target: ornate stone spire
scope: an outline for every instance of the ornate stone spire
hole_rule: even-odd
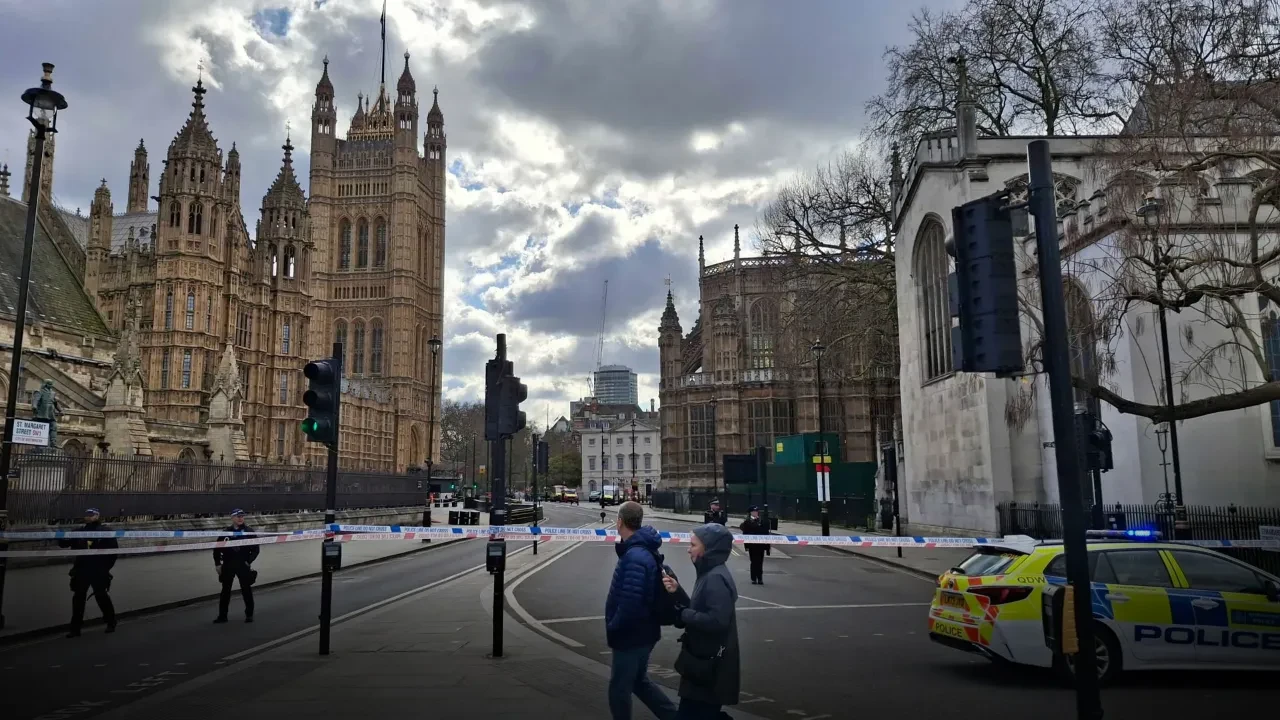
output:
[[[740,257],[740,255],[739,224],[734,224],[734,257],[737,261]]]
[[[113,360],[114,374],[123,378],[131,386],[135,379],[141,382],[141,355],[139,345],[140,310],[141,304],[136,287],[130,287],[127,298],[121,334],[118,340]],[[129,236],[132,238],[132,228]]]
[[[659,328],[660,332],[665,332],[672,329],[678,333],[681,332],[681,328],[677,312],[675,306],[672,292],[668,290],[665,307]]]
[[[291,143],[291,139],[288,135],[285,143],[282,147],[283,153],[282,165],[272,185],[264,197],[263,208],[286,208],[301,209],[305,204],[305,196],[296,176],[292,161],[292,152],[294,148]]]
[[[197,84],[192,89],[194,99],[192,105],[192,110],[187,120],[176,136],[170,147],[170,155],[176,149],[213,154],[217,154],[217,143],[211,132],[204,111],[203,97],[207,91],[203,88],[202,80],[198,80]]]
[[[211,394],[222,391],[231,399],[239,399],[243,391],[237,359],[232,342],[228,339],[215,376]]]
[[[397,90],[402,94],[413,94],[416,90],[416,83],[411,73],[409,65],[410,54],[407,50],[404,54],[404,68],[400,77],[397,83]]]
[[[11,174],[6,163],[0,166],[0,197],[7,197],[10,195],[9,182]]]
[[[438,87],[433,87],[433,104],[427,116],[429,122],[443,122],[443,114],[438,103],[438,96],[439,92]]]

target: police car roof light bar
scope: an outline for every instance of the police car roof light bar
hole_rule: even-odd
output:
[[[1088,539],[1133,540],[1160,541],[1162,537],[1162,533],[1154,530],[1134,529],[1129,530],[1089,530],[1085,532]]]

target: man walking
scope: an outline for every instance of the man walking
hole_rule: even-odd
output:
[[[109,553],[77,555],[69,574],[71,578],[70,587],[73,593],[72,604],[72,616],[67,638],[80,637],[88,594],[92,591],[105,622],[107,634],[116,630],[116,616],[109,593],[112,577],[110,573],[117,556]],[[76,550],[106,550],[119,548],[116,538],[76,538],[58,540],[59,546]],[[99,511],[93,507],[85,511],[85,525],[79,530],[86,532],[106,532],[111,529],[102,524]]]
[[[260,547],[256,545],[222,548],[215,548],[213,552],[216,572],[222,586],[219,602],[219,612],[214,624],[228,623],[228,614],[233,583],[238,580],[245,609],[245,623],[253,623],[254,605],[252,586],[256,579],[258,573],[250,568],[260,551]],[[227,528],[227,532],[250,533],[254,531],[246,524],[244,510],[237,509],[232,512],[232,525]],[[239,536],[232,535],[219,540],[245,539],[243,535]]]
[[[650,654],[661,636],[661,619],[657,602],[667,599],[660,595],[662,574],[661,537],[651,526],[641,526],[644,511],[638,503],[629,501],[620,505],[616,523],[619,539],[616,549],[619,559],[614,572],[605,608],[607,642],[613,653],[608,698],[613,720],[629,720],[631,716],[631,694],[635,694],[659,720],[674,720],[677,710],[675,703],[647,675]]]

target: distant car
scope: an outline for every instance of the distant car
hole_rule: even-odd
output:
[[[599,502],[601,494],[597,489],[596,491],[590,491],[589,496],[589,502]]]
[[[563,495],[563,501],[569,503],[578,504],[578,496],[576,491],[570,490],[566,490]]]

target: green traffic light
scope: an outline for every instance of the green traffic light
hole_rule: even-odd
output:
[[[314,418],[305,418],[300,425],[303,432],[309,435],[315,434],[319,429],[319,422]]]

